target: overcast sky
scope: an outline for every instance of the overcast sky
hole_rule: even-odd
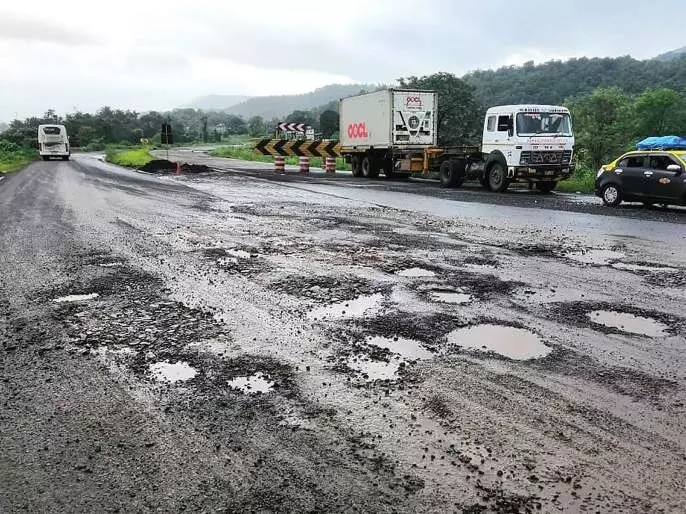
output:
[[[330,3],[323,0],[275,1],[149,1],[3,0],[0,5],[0,121],[44,112],[51,107],[62,113],[75,110],[92,111],[103,105],[140,110],[162,110],[185,105],[198,96],[215,93],[255,95],[301,93],[331,83],[362,82],[366,83],[391,82],[399,77],[445,71],[461,75],[470,70],[582,56],[632,56],[643,59],[686,45],[686,8],[683,0],[661,0],[654,5],[667,15],[647,19],[634,0],[571,0],[564,2],[527,0],[348,0]]]

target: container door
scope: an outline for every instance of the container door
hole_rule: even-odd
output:
[[[434,93],[426,93],[402,91],[395,91],[393,102],[393,144],[401,146],[430,146],[435,144],[435,97]]]

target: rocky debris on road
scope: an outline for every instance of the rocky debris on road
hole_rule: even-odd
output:
[[[211,172],[211,170],[208,166],[201,164],[180,163],[180,169],[177,162],[173,162],[165,159],[155,159],[138,168],[142,171],[150,173],[163,174],[170,174],[179,172],[186,174],[194,174]]]

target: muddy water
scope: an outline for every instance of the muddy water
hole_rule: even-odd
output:
[[[155,379],[155,380],[172,383],[189,380],[193,378],[198,374],[197,370],[185,362],[170,363],[166,361],[152,364],[149,366],[149,370]]]
[[[564,254],[564,257],[577,262],[584,264],[598,265],[602,266],[610,264],[613,261],[625,257],[625,254],[621,252],[609,250],[592,249],[590,250],[583,250]]]
[[[408,278],[415,278],[434,277],[435,273],[432,271],[417,267],[411,268],[403,270],[397,271],[396,275]]]
[[[391,358],[388,362],[384,361],[377,361],[361,356],[353,356],[348,359],[347,364],[348,367],[366,376],[367,380],[371,381],[380,380],[393,380],[397,378],[397,373],[403,360],[398,357]]]
[[[58,303],[76,302],[93,300],[99,296],[96,292],[91,294],[76,295],[72,295],[56,298],[51,301]]]
[[[538,336],[532,332],[522,329],[490,324],[484,324],[455,330],[448,335],[448,342],[466,349],[487,352],[494,352],[508,358],[516,360],[527,360],[545,357],[552,351],[550,347],[546,346]]]
[[[425,348],[417,341],[409,339],[399,338],[394,339],[377,336],[367,340],[366,343],[374,346],[387,349],[407,360],[424,360],[433,358],[434,354]]]
[[[261,373],[256,373],[255,375],[244,377],[237,377],[227,383],[231,389],[237,389],[247,394],[267,393],[273,390],[274,386],[274,382],[270,380],[266,376]]]
[[[382,303],[384,298],[382,294],[376,294],[372,295],[359,297],[353,300],[345,301],[317,308],[308,313],[308,318],[314,320],[330,320],[352,318],[374,315],[380,312],[382,307]]]
[[[624,332],[652,337],[662,337],[668,335],[668,326],[651,318],[638,316],[628,313],[613,311],[606,311],[600,310],[591,312],[587,314],[588,318],[594,323],[618,329]]]

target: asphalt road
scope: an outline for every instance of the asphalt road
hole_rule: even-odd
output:
[[[606,209],[592,199],[525,193],[491,196],[475,189],[445,191],[430,183],[361,182],[348,177],[276,176],[255,166],[185,152],[184,159],[213,165],[214,174],[152,177],[108,165],[91,156],[75,156],[71,162],[37,162],[0,183],[0,512],[669,512],[686,511],[686,313],[686,213],[681,210]]]

